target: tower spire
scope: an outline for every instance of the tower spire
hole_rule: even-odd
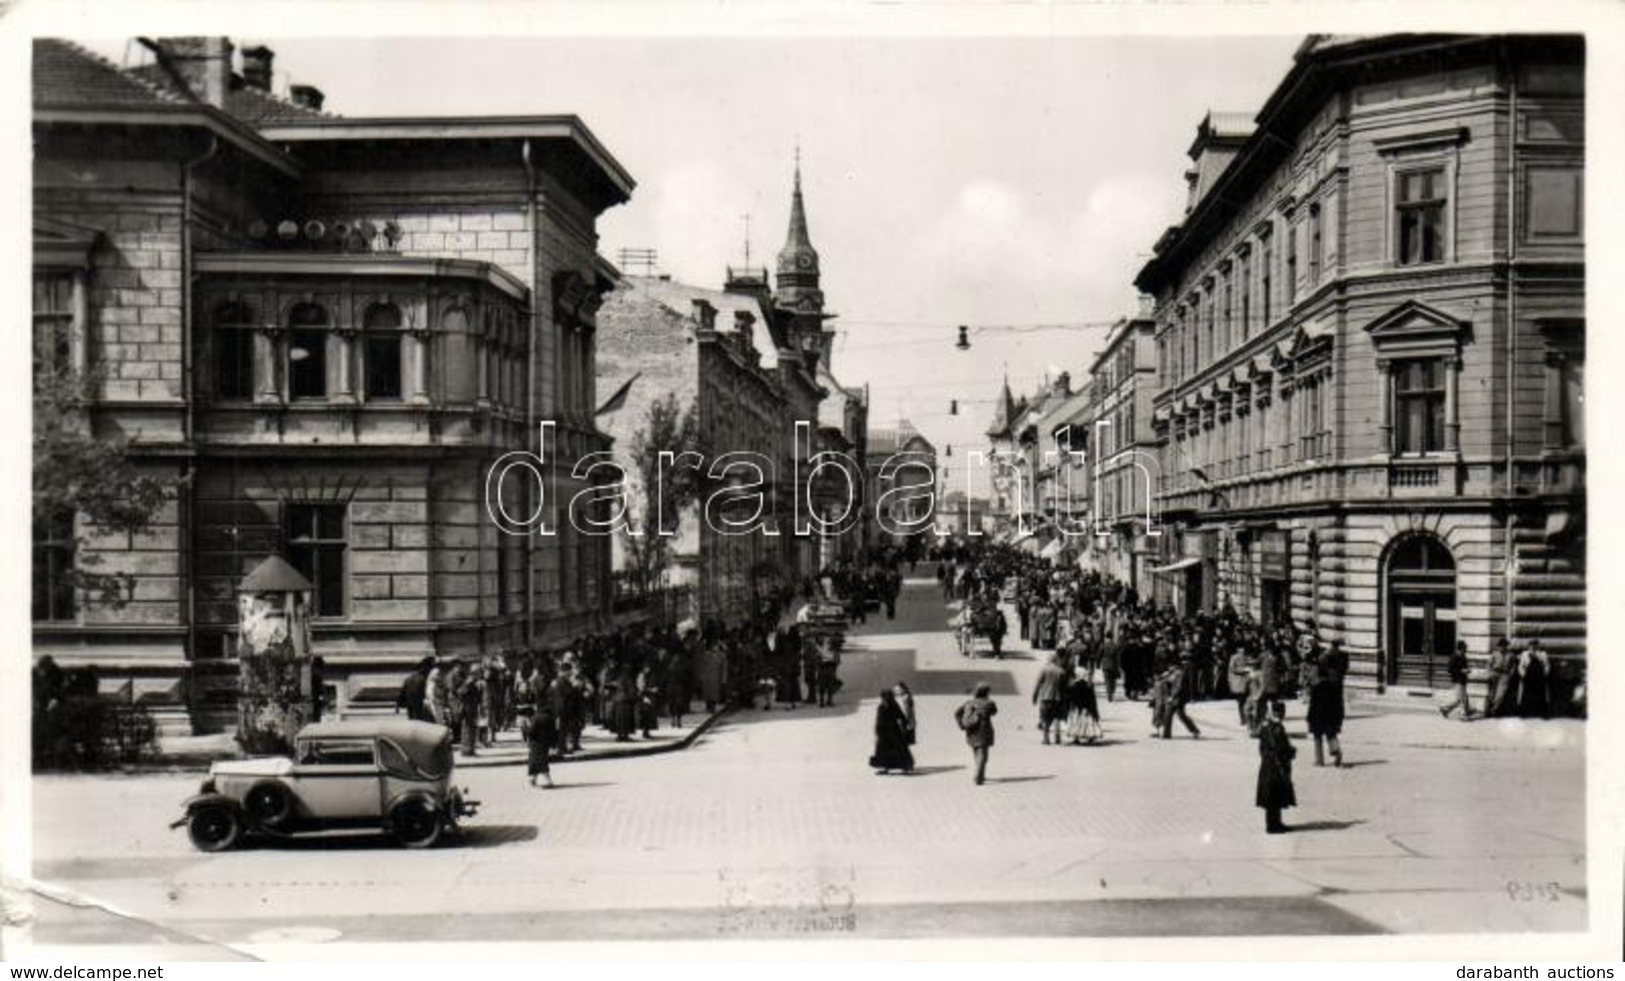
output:
[[[781,304],[812,313],[821,311],[823,298],[819,289],[820,269],[819,256],[810,239],[801,180],[801,155],[799,144],[796,149],[790,217],[786,240],[777,258],[777,281]]]

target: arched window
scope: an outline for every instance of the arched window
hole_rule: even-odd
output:
[[[215,396],[224,399],[244,399],[252,397],[254,390],[254,341],[255,313],[246,303],[231,301],[219,305],[214,312],[213,331],[215,382]]]
[[[402,364],[401,313],[395,305],[385,303],[372,306],[366,313],[364,323],[365,339],[364,358],[365,384],[364,395],[367,400],[395,400],[403,397]]]
[[[288,374],[290,399],[318,399],[327,397],[326,351],[329,321],[327,311],[319,305],[312,303],[300,303],[293,308],[289,316]]]

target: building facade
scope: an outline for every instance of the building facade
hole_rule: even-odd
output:
[[[1131,318],[1117,322],[1090,367],[1090,417],[1086,425],[1093,431],[1092,454],[1088,459],[1093,521],[1089,554],[1092,567],[1128,584],[1137,591],[1150,585],[1161,529],[1157,526],[1153,499],[1160,462],[1152,416],[1156,389],[1155,322],[1149,318]]]
[[[227,38],[171,38],[150,42],[153,64],[124,70],[69,43],[43,39],[34,44],[34,202],[36,329],[47,362],[60,350],[86,382],[82,419],[99,438],[126,440],[134,464],[170,482],[175,491],[147,532],[101,535],[73,515],[36,515],[35,568],[34,653],[100,669],[104,685],[125,685],[171,730],[224,725],[235,716],[237,582],[268,554],[281,554],[314,583],[313,653],[324,658],[330,710],[343,714],[390,708],[404,672],[421,657],[471,655],[561,642],[598,624],[609,594],[609,542],[572,535],[558,511],[582,485],[560,462],[609,445],[593,424],[595,311],[615,272],[596,255],[596,217],[630,197],[632,180],[576,117],[449,119],[342,118],[324,113],[316,89],[296,85],[291,101],[270,92],[271,51],[248,49],[237,72]],[[507,482],[502,494],[511,514],[551,508],[558,536],[502,534],[486,514],[487,469],[508,451],[535,451],[542,420],[556,424],[540,492]],[[119,606],[52,586],[65,562],[133,576],[129,601]]]
[[[811,482],[814,455],[823,450],[861,451],[861,431],[854,428],[867,416],[862,399],[838,386],[828,364],[833,337],[820,286],[820,263],[809,234],[798,166],[795,174],[786,242],[778,258],[776,286],[765,268],[729,268],[723,290],[710,290],[674,282],[663,276],[629,277],[610,295],[600,315],[599,372],[606,391],[617,391],[615,409],[603,411],[604,424],[621,450],[629,449],[646,423],[649,405],[670,393],[696,413],[701,447],[708,468],[726,453],[751,452],[770,462],[763,474],[768,523],[761,531],[725,534],[719,518],[709,519],[696,510],[685,516],[676,539],[673,585],[694,587],[694,615],[737,621],[752,614],[758,600],[776,586],[793,586],[813,575],[834,547],[795,510],[827,514],[827,481]],[[617,545],[617,570],[627,568],[624,540]],[[838,395],[827,410],[823,403],[832,392]]]
[[[1445,663],[1458,638],[1480,662],[1497,638],[1543,640],[1559,678],[1576,679],[1585,655],[1584,246],[1583,209],[1584,47],[1579,37],[1406,37],[1311,37],[1250,128],[1213,116],[1198,129],[1191,208],[1180,225],[1164,233],[1136,283],[1155,298],[1162,537],[1160,596],[1189,609],[1231,604],[1266,620],[1291,619],[1350,651],[1355,684],[1423,689],[1448,685]]]
[[[938,461],[936,448],[904,418],[895,429],[870,429],[867,438],[864,491],[867,512],[873,519],[865,540],[869,545],[908,549],[912,541],[934,531],[938,486]]]
[[[776,364],[778,353],[763,327],[772,313],[751,296],[692,287],[660,277],[627,276],[607,298],[598,315],[599,369],[605,388],[625,389],[617,407],[604,411],[601,422],[616,444],[616,455],[630,476],[639,472],[633,449],[646,436],[651,405],[673,395],[681,411],[694,413],[703,468],[710,468],[726,453],[740,451],[756,454],[776,467],[790,459],[784,422],[790,409]],[[699,504],[686,507],[677,521],[666,586],[689,587],[692,605],[685,614],[736,621],[749,617],[754,607],[753,587],[767,568],[779,568],[781,546],[763,530],[727,534],[720,522],[744,516],[705,514],[705,499],[716,489],[707,482]],[[620,573],[630,570],[626,538],[615,536],[615,567]],[[651,517],[639,508],[634,523],[646,535]],[[643,488],[634,476],[630,491],[641,502]],[[787,479],[785,474],[764,474],[766,480]]]

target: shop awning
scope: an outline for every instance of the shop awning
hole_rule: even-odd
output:
[[[1202,559],[1198,557],[1187,557],[1166,565],[1149,567],[1148,571],[1154,574],[1168,573],[1180,571],[1202,563]]]

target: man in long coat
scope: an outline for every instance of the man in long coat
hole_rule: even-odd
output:
[[[1291,764],[1296,752],[1284,728],[1285,705],[1279,701],[1269,702],[1265,720],[1260,729],[1259,740],[1260,765],[1255,796],[1255,805],[1265,810],[1267,834],[1278,834],[1288,830],[1281,818],[1282,810],[1297,805],[1291,772]]]

